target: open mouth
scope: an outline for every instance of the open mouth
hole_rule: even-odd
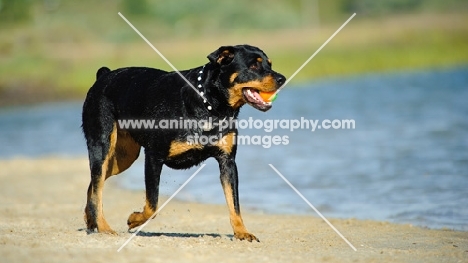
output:
[[[265,102],[260,95],[258,90],[251,88],[248,87],[243,89],[242,91],[244,98],[248,104],[257,109],[262,111],[266,111],[270,109],[272,107],[272,103],[270,102]]]

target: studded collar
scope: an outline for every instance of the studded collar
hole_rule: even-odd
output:
[[[210,112],[214,111],[213,110],[213,107],[206,97],[207,95],[205,88],[202,83],[203,83],[204,71],[206,65],[204,65],[200,70],[198,73],[197,80],[197,90],[200,96],[203,100],[203,103],[206,109]]]

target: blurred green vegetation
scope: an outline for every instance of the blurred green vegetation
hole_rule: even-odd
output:
[[[32,2],[28,0],[0,0],[0,22],[5,23],[11,23],[13,24],[23,22],[29,20],[31,17],[31,10]]]
[[[170,69],[165,63],[116,13],[121,12],[177,67],[181,69],[194,67],[206,63],[206,55],[221,45],[249,43],[260,47],[273,59],[275,69],[289,76],[355,11],[358,15],[298,74],[294,81],[306,81],[319,77],[403,69],[443,67],[468,63],[468,1],[464,0],[284,0],[227,0],[223,1],[207,0],[188,0],[174,1],[152,0],[105,0],[101,1],[41,0],[0,0],[0,105],[55,99],[81,98],[93,82],[98,68],[105,65],[111,68],[130,66],[143,66]]]

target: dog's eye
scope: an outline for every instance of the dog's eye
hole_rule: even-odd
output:
[[[250,65],[250,69],[255,70],[261,69],[260,68],[261,66],[260,61],[259,63],[258,61]]]

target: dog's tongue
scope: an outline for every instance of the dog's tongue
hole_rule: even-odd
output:
[[[248,89],[247,92],[248,96],[251,97],[252,100],[257,102],[263,103],[267,103],[267,100],[263,99],[260,93],[253,89]]]
[[[245,89],[244,90],[244,95],[248,103],[255,108],[256,108],[262,111],[266,111],[271,108],[271,102],[268,102],[264,100],[261,96],[255,89],[247,88]]]

